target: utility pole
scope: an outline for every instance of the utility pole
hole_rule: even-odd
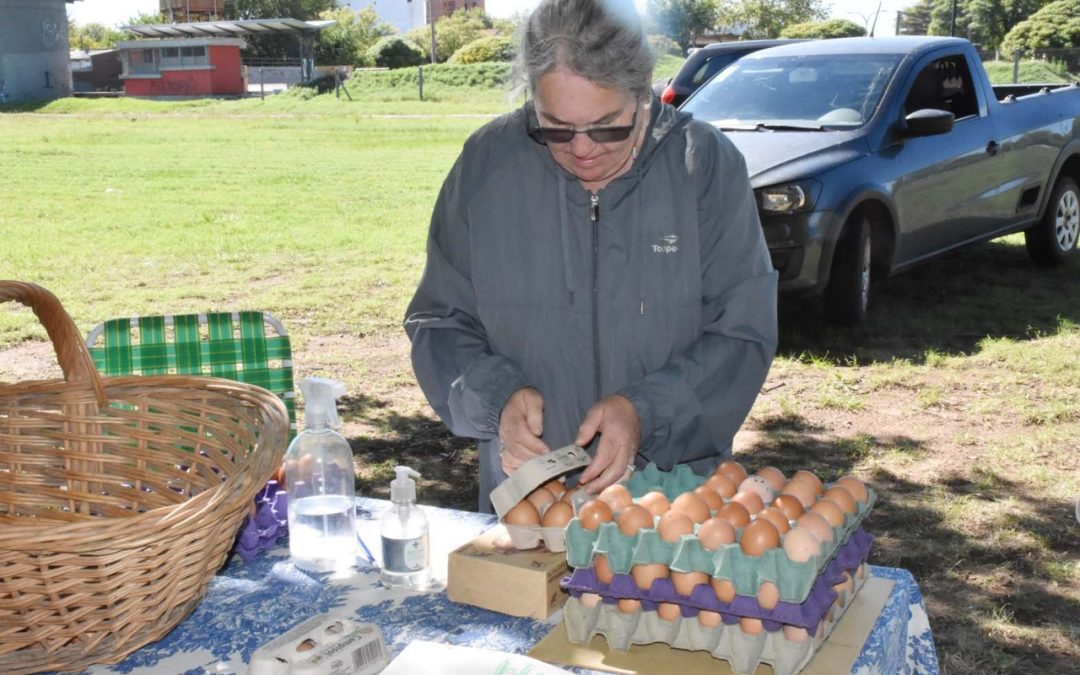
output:
[[[950,36],[955,36],[956,34],[957,5],[957,0],[952,0],[951,22],[950,27]]]
[[[436,64],[436,39],[435,16],[435,0],[430,0],[428,1],[431,29],[431,63]]]
[[[896,20],[895,35],[900,35],[902,19],[904,12],[900,10],[897,10],[896,15]]]

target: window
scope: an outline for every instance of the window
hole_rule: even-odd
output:
[[[156,50],[150,49],[136,49],[128,52],[128,73],[138,75],[150,75],[157,74],[158,70],[158,65],[156,59]]]
[[[909,114],[919,109],[935,109],[951,112],[957,120],[979,115],[978,102],[969,68],[963,55],[956,55],[934,61],[928,65],[917,75],[905,100],[905,113]]]

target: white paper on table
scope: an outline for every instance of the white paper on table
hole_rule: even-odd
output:
[[[417,673],[444,675],[484,675],[488,674],[511,675],[570,675],[570,672],[523,655],[418,640],[411,642],[380,675],[413,675]]]

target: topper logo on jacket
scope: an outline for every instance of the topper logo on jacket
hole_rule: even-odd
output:
[[[660,254],[668,254],[677,253],[679,249],[677,245],[678,240],[678,236],[674,234],[670,234],[660,238],[661,244],[652,244],[652,252]]]

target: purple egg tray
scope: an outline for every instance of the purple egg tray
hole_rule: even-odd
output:
[[[860,527],[836,553],[814,583],[806,599],[801,604],[781,601],[772,609],[761,608],[755,597],[736,595],[731,603],[720,602],[710,584],[699,584],[688,597],[676,593],[669,578],[655,580],[649,592],[639,589],[629,574],[615,574],[610,584],[604,584],[598,581],[592,568],[580,568],[561,580],[561,586],[577,599],[584,593],[594,593],[600,595],[605,603],[611,604],[626,598],[639,599],[646,610],[653,611],[660,602],[680,605],[683,618],[694,617],[701,610],[718,612],[726,625],[737,623],[740,617],[760,618],[767,631],[779,630],[783,624],[806,628],[813,634],[838,596],[832,587],[842,582],[845,570],[852,574],[867,559],[874,537]]]

